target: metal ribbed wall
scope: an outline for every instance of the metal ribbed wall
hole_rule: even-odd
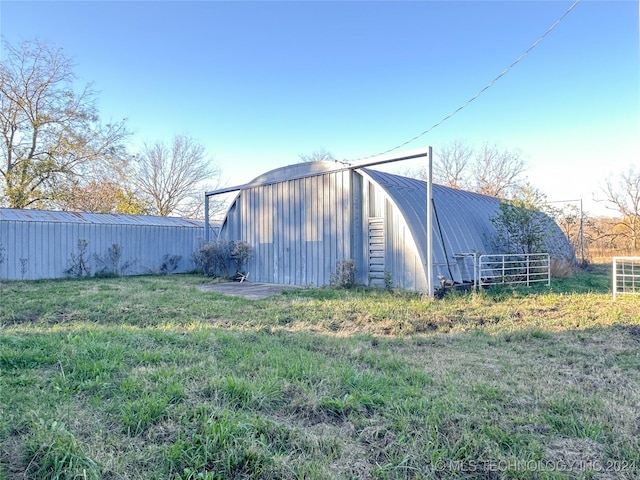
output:
[[[364,186],[362,191],[366,192],[362,199],[364,203],[364,210],[368,212],[370,218],[382,218],[384,225],[385,235],[384,268],[386,279],[385,283],[390,283],[391,287],[425,292],[427,288],[425,270],[425,264],[405,215],[385,189],[390,184],[382,185],[369,173],[376,172],[362,169],[358,174],[364,177]],[[405,207],[421,209],[415,202],[416,198],[409,195],[413,202],[409,201]],[[376,285],[375,277],[370,276],[364,284]],[[410,186],[401,184],[400,189],[407,196]],[[423,199],[423,204],[426,200],[426,193]]]
[[[468,265],[470,259],[455,258],[460,254],[478,253],[496,253],[492,240],[495,236],[496,230],[491,220],[498,212],[500,202],[498,198],[433,184],[433,244],[434,282],[437,286],[439,276],[457,282],[472,281],[474,269]],[[363,168],[362,173],[371,183],[373,189],[377,186],[390,205],[386,212],[388,227],[393,233],[388,234],[389,242],[387,254],[393,262],[387,262],[395,285],[407,289],[423,291],[426,287],[424,269],[426,254],[426,183],[419,180]],[[549,252],[574,260],[576,256],[566,238],[555,222],[550,221],[545,241]]]
[[[285,284],[310,285],[325,285],[330,283],[330,274],[335,271],[337,261],[353,258],[352,247],[353,237],[352,230],[353,206],[351,201],[352,171],[344,170],[269,184],[243,190],[232,204],[222,227],[220,237],[229,240],[244,240],[254,248],[254,255],[246,267],[252,280]]]
[[[193,270],[192,254],[198,247],[198,243],[204,232],[202,222],[166,217],[117,215],[29,210],[0,209],[0,243],[5,249],[5,260],[0,266],[0,279],[24,279],[61,278],[66,276],[65,270],[69,267],[71,254],[78,254],[77,243],[80,238],[88,242],[87,255],[92,274],[102,266],[95,256],[103,258],[112,244],[119,244],[122,254],[120,265],[132,264],[123,274],[143,274],[157,272],[165,254],[182,256],[176,272]]]
[[[329,284],[338,260],[351,259],[355,262],[357,284],[386,286],[426,292],[426,182],[369,169],[351,169],[327,161],[286,167],[266,173],[241,190],[231,207],[221,229],[221,239],[246,241],[254,247],[256,253],[247,266],[251,280],[274,283],[321,286]],[[490,218],[497,213],[500,201],[496,198],[433,184],[433,281],[437,286],[440,276],[456,282],[472,281],[474,268],[468,265],[470,259],[458,256],[474,252],[494,253],[491,240],[496,234]],[[548,242],[555,252],[563,251],[567,257],[574,258],[573,251],[559,228],[554,223],[548,234]]]

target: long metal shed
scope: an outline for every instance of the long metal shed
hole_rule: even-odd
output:
[[[122,274],[141,274],[157,272],[164,260],[165,255],[181,257],[174,272],[182,272],[194,269],[192,254],[197,248],[204,235],[204,222],[179,218],[167,217],[37,210],[0,209],[0,251],[5,259],[0,264],[0,279],[26,279],[63,278],[73,256],[78,254],[78,240],[87,240],[86,256],[92,275],[103,266],[100,261],[114,244],[118,245],[121,252],[120,265],[130,265]]]
[[[397,288],[428,292],[427,271],[427,182],[367,168],[352,168],[336,162],[321,161],[293,165],[268,172],[240,189],[222,224],[219,238],[232,241],[244,240],[254,247],[254,255],[246,267],[253,281],[320,286],[329,284],[340,260],[353,260],[356,268],[356,283],[364,285],[384,285],[389,283]],[[467,253],[495,253],[492,240],[496,230],[490,219],[497,213],[501,201],[497,198],[432,184],[432,285],[439,284],[440,277],[456,283],[473,281],[473,268],[469,268]],[[574,259],[573,251],[559,228],[553,222],[547,236],[556,251]]]

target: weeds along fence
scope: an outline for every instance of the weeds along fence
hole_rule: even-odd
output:
[[[0,209],[0,280],[27,280],[47,278],[61,278],[69,276],[107,275],[133,275],[138,274],[183,272],[195,269],[191,255],[199,247],[199,240],[204,236],[204,223],[181,218],[31,210]]]
[[[540,253],[538,254],[501,254],[479,255],[476,270],[476,285],[482,286],[503,285],[507,284],[512,285],[523,285],[530,286],[537,283],[544,283],[550,286],[551,276],[551,266],[549,253]]]
[[[612,283],[613,299],[615,300],[618,295],[627,295],[632,294],[640,295],[640,257],[629,257],[617,256],[612,258]]]

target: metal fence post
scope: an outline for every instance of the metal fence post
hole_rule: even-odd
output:
[[[612,286],[613,298],[614,302],[616,300],[617,288],[617,258],[613,256],[612,270],[613,268],[612,275]]]

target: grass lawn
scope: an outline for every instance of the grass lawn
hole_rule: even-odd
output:
[[[0,282],[0,479],[405,479],[640,479],[640,297],[627,296],[612,302],[607,269],[595,269],[541,288],[459,293],[434,301],[415,294],[389,291],[322,289],[299,290],[256,301],[197,290],[208,279],[190,275],[26,282]]]

